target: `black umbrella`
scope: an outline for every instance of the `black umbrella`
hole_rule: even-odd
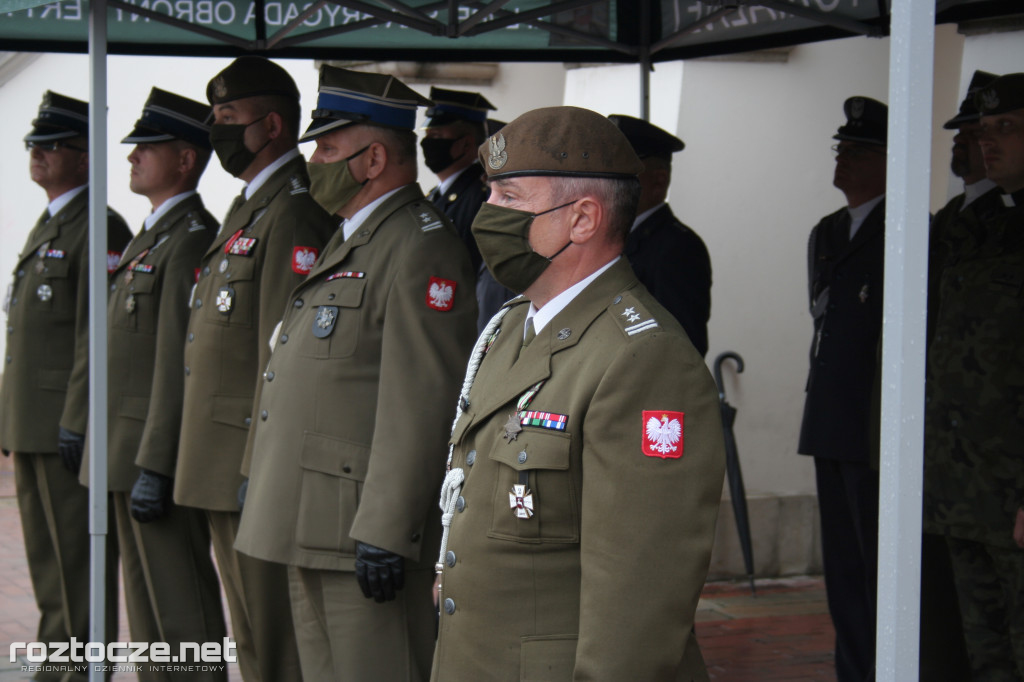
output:
[[[725,392],[721,374],[721,366],[724,360],[729,359],[735,360],[737,373],[742,373],[744,369],[744,362],[740,355],[732,351],[726,351],[716,357],[713,368],[715,380],[718,388],[726,454],[727,474],[734,515],[739,536],[746,571],[752,592],[756,596],[751,536],[746,497],[733,428],[737,410],[726,401]]]

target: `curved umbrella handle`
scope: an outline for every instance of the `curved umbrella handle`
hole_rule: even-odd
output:
[[[744,372],[744,362],[741,356],[737,353],[733,351],[724,351],[717,356],[713,364],[713,372],[715,381],[719,391],[719,400],[725,400],[725,391],[721,374],[721,366],[723,362],[728,359],[734,360],[737,365],[736,370],[738,374]]]

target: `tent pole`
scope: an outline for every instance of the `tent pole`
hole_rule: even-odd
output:
[[[889,105],[882,362],[881,439],[876,656],[876,679],[880,682],[905,682],[918,680],[924,412],[924,400],[929,189],[930,175],[919,170],[930,167],[931,124],[934,59],[934,0],[908,0],[893,3],[890,49]]]
[[[89,101],[89,284],[89,422],[88,426],[90,457],[89,473],[90,593],[90,642],[105,642],[105,617],[117,618],[117,614],[105,614],[106,594],[106,545],[108,528],[107,465],[107,203],[107,0],[92,0],[90,4],[89,41],[90,94]],[[102,666],[90,665],[89,678],[91,682],[101,682],[104,678]]]
[[[650,99],[651,45],[650,27],[651,15],[650,0],[641,0],[640,25],[640,44],[639,57],[640,79],[640,118],[645,121],[650,121]]]

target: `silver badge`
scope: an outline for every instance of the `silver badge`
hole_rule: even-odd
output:
[[[533,496],[531,491],[523,484],[514,484],[512,489],[509,493],[509,503],[515,517],[522,519],[529,519],[534,515],[535,511]]]
[[[43,260],[39,259],[36,263],[34,269],[37,274],[42,274],[46,270],[46,266]]]
[[[985,111],[989,111],[998,107],[1000,102],[997,91],[994,89],[988,89],[981,92],[981,100],[982,106]]]
[[[125,301],[125,308],[127,313],[130,314],[134,313],[136,306],[136,300],[133,294],[128,294]]]
[[[53,292],[51,286],[47,284],[41,284],[37,289],[37,295],[40,301],[46,302],[52,299]]]
[[[489,153],[488,164],[491,169],[498,170],[502,168],[507,163],[507,153],[505,152],[506,142],[502,134],[500,132],[489,138]]]
[[[560,340],[565,340],[569,338],[572,332],[570,328],[563,328],[558,332],[557,337]]]
[[[521,423],[518,414],[512,413],[510,416],[504,427],[505,433],[503,437],[510,443],[517,439],[518,434],[522,431]]]
[[[226,314],[230,313],[233,307],[235,291],[230,287],[222,287],[219,291],[216,300],[216,306],[219,312]]]
[[[858,297],[861,303],[866,303],[869,293],[869,288],[868,284],[864,284],[859,292]]]
[[[313,333],[316,338],[326,338],[333,332],[337,319],[339,310],[337,306],[319,306],[318,310],[313,322],[312,329]]]
[[[220,262],[219,267],[219,273],[223,273],[228,269],[229,265],[228,259],[226,258],[225,258]]]
[[[214,93],[218,98],[222,98],[227,96],[228,92],[225,80],[223,76],[219,76],[215,78],[213,85]]]
[[[852,99],[850,103],[850,117],[857,120],[863,116],[865,108],[865,99],[857,97]]]

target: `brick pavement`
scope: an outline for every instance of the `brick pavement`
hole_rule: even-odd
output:
[[[821,578],[804,578],[757,580],[758,596],[752,597],[746,582],[710,583],[705,589],[698,608],[696,629],[711,679],[717,682],[835,682],[832,660],[834,635],[828,613]],[[13,473],[7,460],[0,462],[0,682],[11,682],[30,679],[17,663],[10,663],[8,656],[10,642],[34,639],[38,617],[26,566],[19,514],[14,496]],[[120,622],[120,638],[126,641],[128,637],[122,596]],[[240,682],[241,678],[236,664],[229,664],[230,682]],[[114,680],[135,680],[135,675],[118,674]]]

